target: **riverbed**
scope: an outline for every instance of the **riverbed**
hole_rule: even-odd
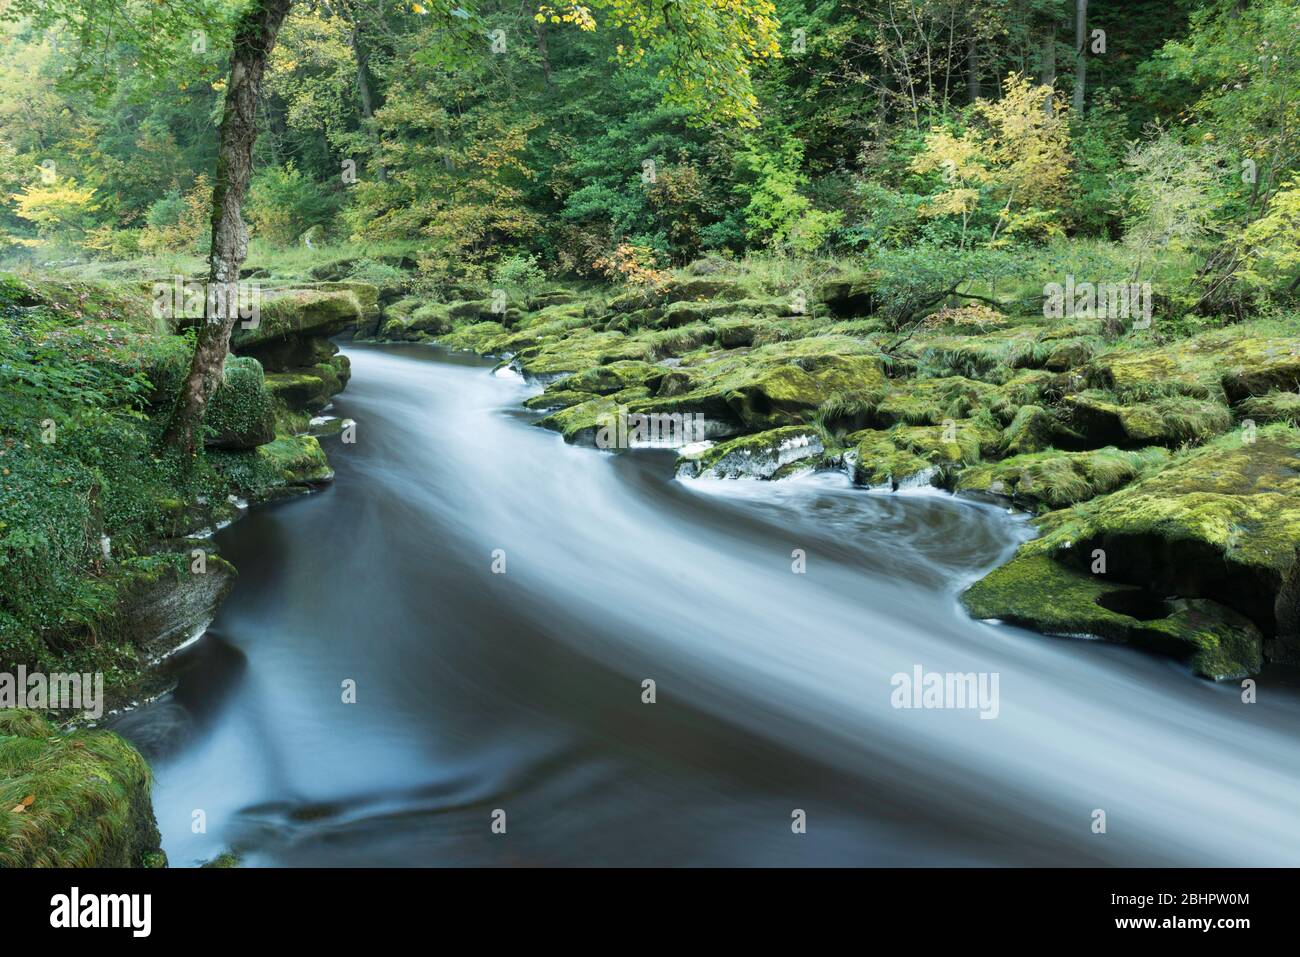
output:
[[[1300,695],[1279,683],[1261,682],[1257,703],[1243,704],[1240,685],[1195,680],[1181,664],[1101,642],[1050,638],[965,616],[956,595],[1031,533],[1022,516],[933,492],[869,493],[830,473],[774,483],[675,480],[671,451],[609,453],[566,445],[518,404],[538,389],[487,361],[426,346],[351,346],[353,379],[331,413],[356,420],[355,443],[325,440],[337,479],[320,493],[256,510],[214,538],[241,575],[206,636],[171,659],[177,691],[114,722],[152,761],[157,819],[173,866],[191,866],[234,847],[248,866],[617,865],[1294,865],[1300,862]],[[996,716],[975,706],[899,707],[896,675],[996,674]]]

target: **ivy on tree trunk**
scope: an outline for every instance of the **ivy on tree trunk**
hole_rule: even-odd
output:
[[[241,213],[251,176],[252,154],[257,135],[257,111],[264,72],[280,29],[294,0],[258,0],[240,19],[236,28],[221,125],[212,203],[212,238],[204,319],[199,328],[192,360],[163,438],[165,446],[190,454],[195,453],[206,407],[221,380],[232,329],[238,315],[236,293],[240,270],[247,254],[248,232]],[[215,289],[225,295],[212,295]]]

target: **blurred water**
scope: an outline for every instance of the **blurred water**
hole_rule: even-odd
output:
[[[424,347],[350,347],[354,378],[335,411],[358,421],[356,445],[328,442],[337,480],[323,493],[258,510],[216,538],[242,574],[207,637],[171,661],[181,680],[176,694],[115,723],[152,758],[158,819],[173,865],[194,864],[234,845],[252,865],[529,865],[1300,864],[1300,695],[1274,681],[1262,681],[1259,704],[1242,705],[1238,688],[1193,680],[1179,664],[1096,642],[1056,640],[966,618],[954,596],[1028,534],[1024,522],[1001,511],[932,494],[869,494],[832,475],[779,483],[674,481],[669,452],[612,455],[568,446],[517,408],[531,388],[480,360]],[[993,721],[972,710],[902,710],[891,707],[891,675],[921,666],[932,672],[998,672],[1001,710]],[[807,812],[807,834],[791,833],[792,810]],[[657,704],[641,703],[644,678],[657,682]],[[1096,808],[1107,812],[1107,834],[1090,832]],[[343,680],[356,681],[357,703],[341,703]],[[506,834],[489,830],[494,809],[506,811]],[[792,550],[806,553],[806,574],[792,573]],[[493,550],[505,551],[506,574],[492,574]],[[206,815],[206,833],[191,832],[196,808]]]

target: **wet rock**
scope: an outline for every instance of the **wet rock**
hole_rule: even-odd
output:
[[[678,459],[678,474],[690,477],[707,477],[725,479],[748,478],[771,479],[786,465],[818,459],[825,451],[820,432],[813,427],[795,426],[771,430],[730,440],[697,452],[693,450]]]

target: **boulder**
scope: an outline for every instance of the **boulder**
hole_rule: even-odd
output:
[[[1217,680],[1234,679],[1257,673],[1263,665],[1261,632],[1250,619],[1214,601],[1199,599],[1162,599],[1157,593],[1063,565],[1043,553],[1023,553],[981,580],[962,595],[962,603],[975,618],[999,620],[1063,637],[1093,637],[1126,643],[1188,660],[1196,673]]]
[[[0,709],[0,846],[0,867],[118,868],[166,866],[151,800],[151,774],[143,757],[116,733],[99,730],[82,730],[66,734],[36,711]],[[22,806],[22,814],[10,811]]]
[[[225,362],[222,381],[207,407],[205,418],[206,433],[205,442],[210,447],[233,449],[248,449],[273,441],[275,434],[275,411],[272,393],[266,385],[261,364],[252,357],[228,356]]]
[[[693,450],[679,457],[678,474],[683,476],[727,479],[746,478],[771,479],[790,464],[819,459],[825,451],[820,432],[815,428],[804,426],[792,426],[767,431],[730,440],[697,452]]]

